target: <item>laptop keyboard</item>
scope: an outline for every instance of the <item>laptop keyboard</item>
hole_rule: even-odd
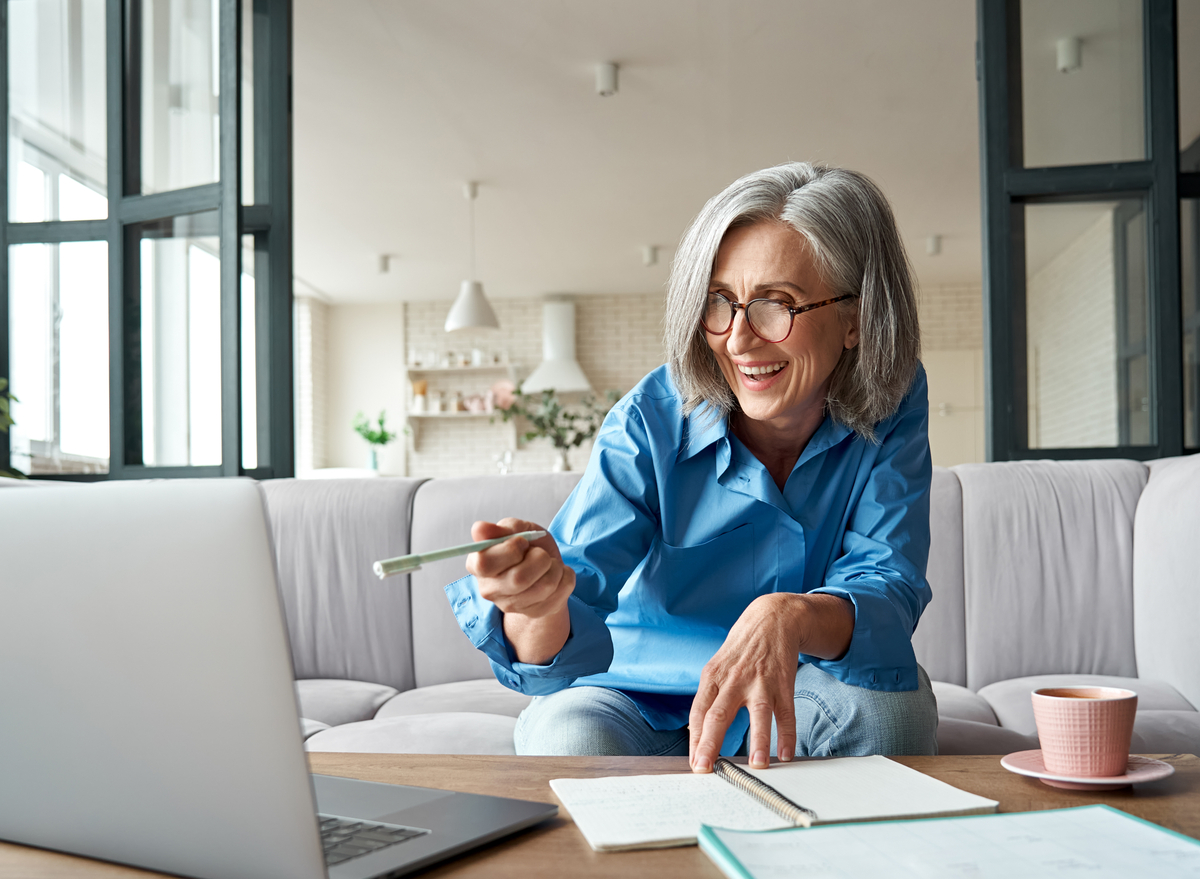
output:
[[[349,819],[323,814],[318,816],[325,858],[327,866],[333,866],[360,856],[427,834],[428,830]]]

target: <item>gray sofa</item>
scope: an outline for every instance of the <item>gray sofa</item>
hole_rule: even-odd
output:
[[[1200,552],[1200,456],[1143,463],[1125,460],[999,463],[934,468],[930,578],[934,597],[913,638],[917,656],[932,677],[939,703],[939,750],[956,754],[999,754],[1038,746],[1029,695],[1038,686],[1098,682],[1129,687],[1140,694],[1133,748],[1138,753],[1200,752]],[[462,558],[435,563],[411,575],[380,581],[370,572],[372,560],[466,541],[472,521],[511,515],[547,524],[574,486],[578,473],[444,479],[278,480],[264,483],[277,552],[307,746],[314,751],[513,754],[512,726],[529,698],[503,688],[457,626],[441,587],[462,574]]]

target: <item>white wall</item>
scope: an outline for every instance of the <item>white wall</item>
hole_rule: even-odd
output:
[[[410,392],[405,368],[409,350],[420,354],[470,351],[473,347],[507,357],[519,382],[541,361],[541,298],[493,299],[502,330],[450,336],[442,330],[449,302],[415,302],[386,305],[345,305],[327,306],[325,458],[314,457],[314,466],[363,468],[367,459],[367,446],[349,427],[359,409],[373,417],[385,407],[390,429],[401,428]],[[984,459],[981,288],[951,287],[921,291],[920,304],[924,361],[930,383],[930,439],[934,463],[945,466]],[[581,365],[597,392],[613,389],[625,392],[664,360],[661,337],[664,298],[656,294],[575,296],[577,353]],[[513,472],[549,471],[554,455],[548,440],[520,441],[514,425],[482,418],[422,420],[416,433],[393,442],[380,458],[383,473],[438,477],[498,472],[496,456],[511,449]],[[431,391],[481,393],[504,374],[464,374],[428,377]],[[586,444],[570,454],[572,468],[584,467],[590,448]],[[315,340],[319,334],[319,317],[313,321]],[[313,354],[314,368],[320,369],[320,355]],[[321,380],[313,376],[314,399]]]
[[[405,363],[404,356],[405,321],[403,304],[336,305],[328,307],[327,348],[327,377],[328,399],[326,427],[327,441],[326,467],[367,467],[370,446],[351,428],[356,413],[362,411],[374,422],[381,410],[386,410],[388,430],[403,430],[405,415]],[[402,435],[379,452],[379,471],[386,475],[406,475],[405,439]]]

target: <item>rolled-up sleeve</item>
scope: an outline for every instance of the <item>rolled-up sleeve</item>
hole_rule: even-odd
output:
[[[474,576],[465,577],[444,587],[459,626],[477,648],[487,656],[498,680],[507,687],[529,695],[545,695],[566,688],[578,678],[608,671],[613,658],[613,642],[604,620],[617,608],[617,595],[631,573],[644,559],[657,528],[658,512],[654,467],[645,427],[637,412],[619,405],[608,414],[595,441],[586,472],[549,527],[566,564],[576,572],[576,587],[568,602],[571,628],[567,643],[547,665],[517,662],[503,632],[503,615],[493,603],[481,597]]]
[[[911,638],[920,615],[932,597],[925,575],[930,543],[929,513],[932,467],[928,441],[927,387],[923,368],[885,433],[842,538],[842,554],[828,567],[823,586],[812,591],[843,596],[854,604],[855,626],[848,651],[837,660],[802,657],[847,683],[875,690],[913,690],[918,686],[916,664]]]

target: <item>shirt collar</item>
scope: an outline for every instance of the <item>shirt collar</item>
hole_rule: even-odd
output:
[[[729,431],[728,419],[711,406],[709,402],[704,402],[689,415],[686,422],[683,439],[676,460],[682,462],[694,456],[715,443],[728,437]]]

